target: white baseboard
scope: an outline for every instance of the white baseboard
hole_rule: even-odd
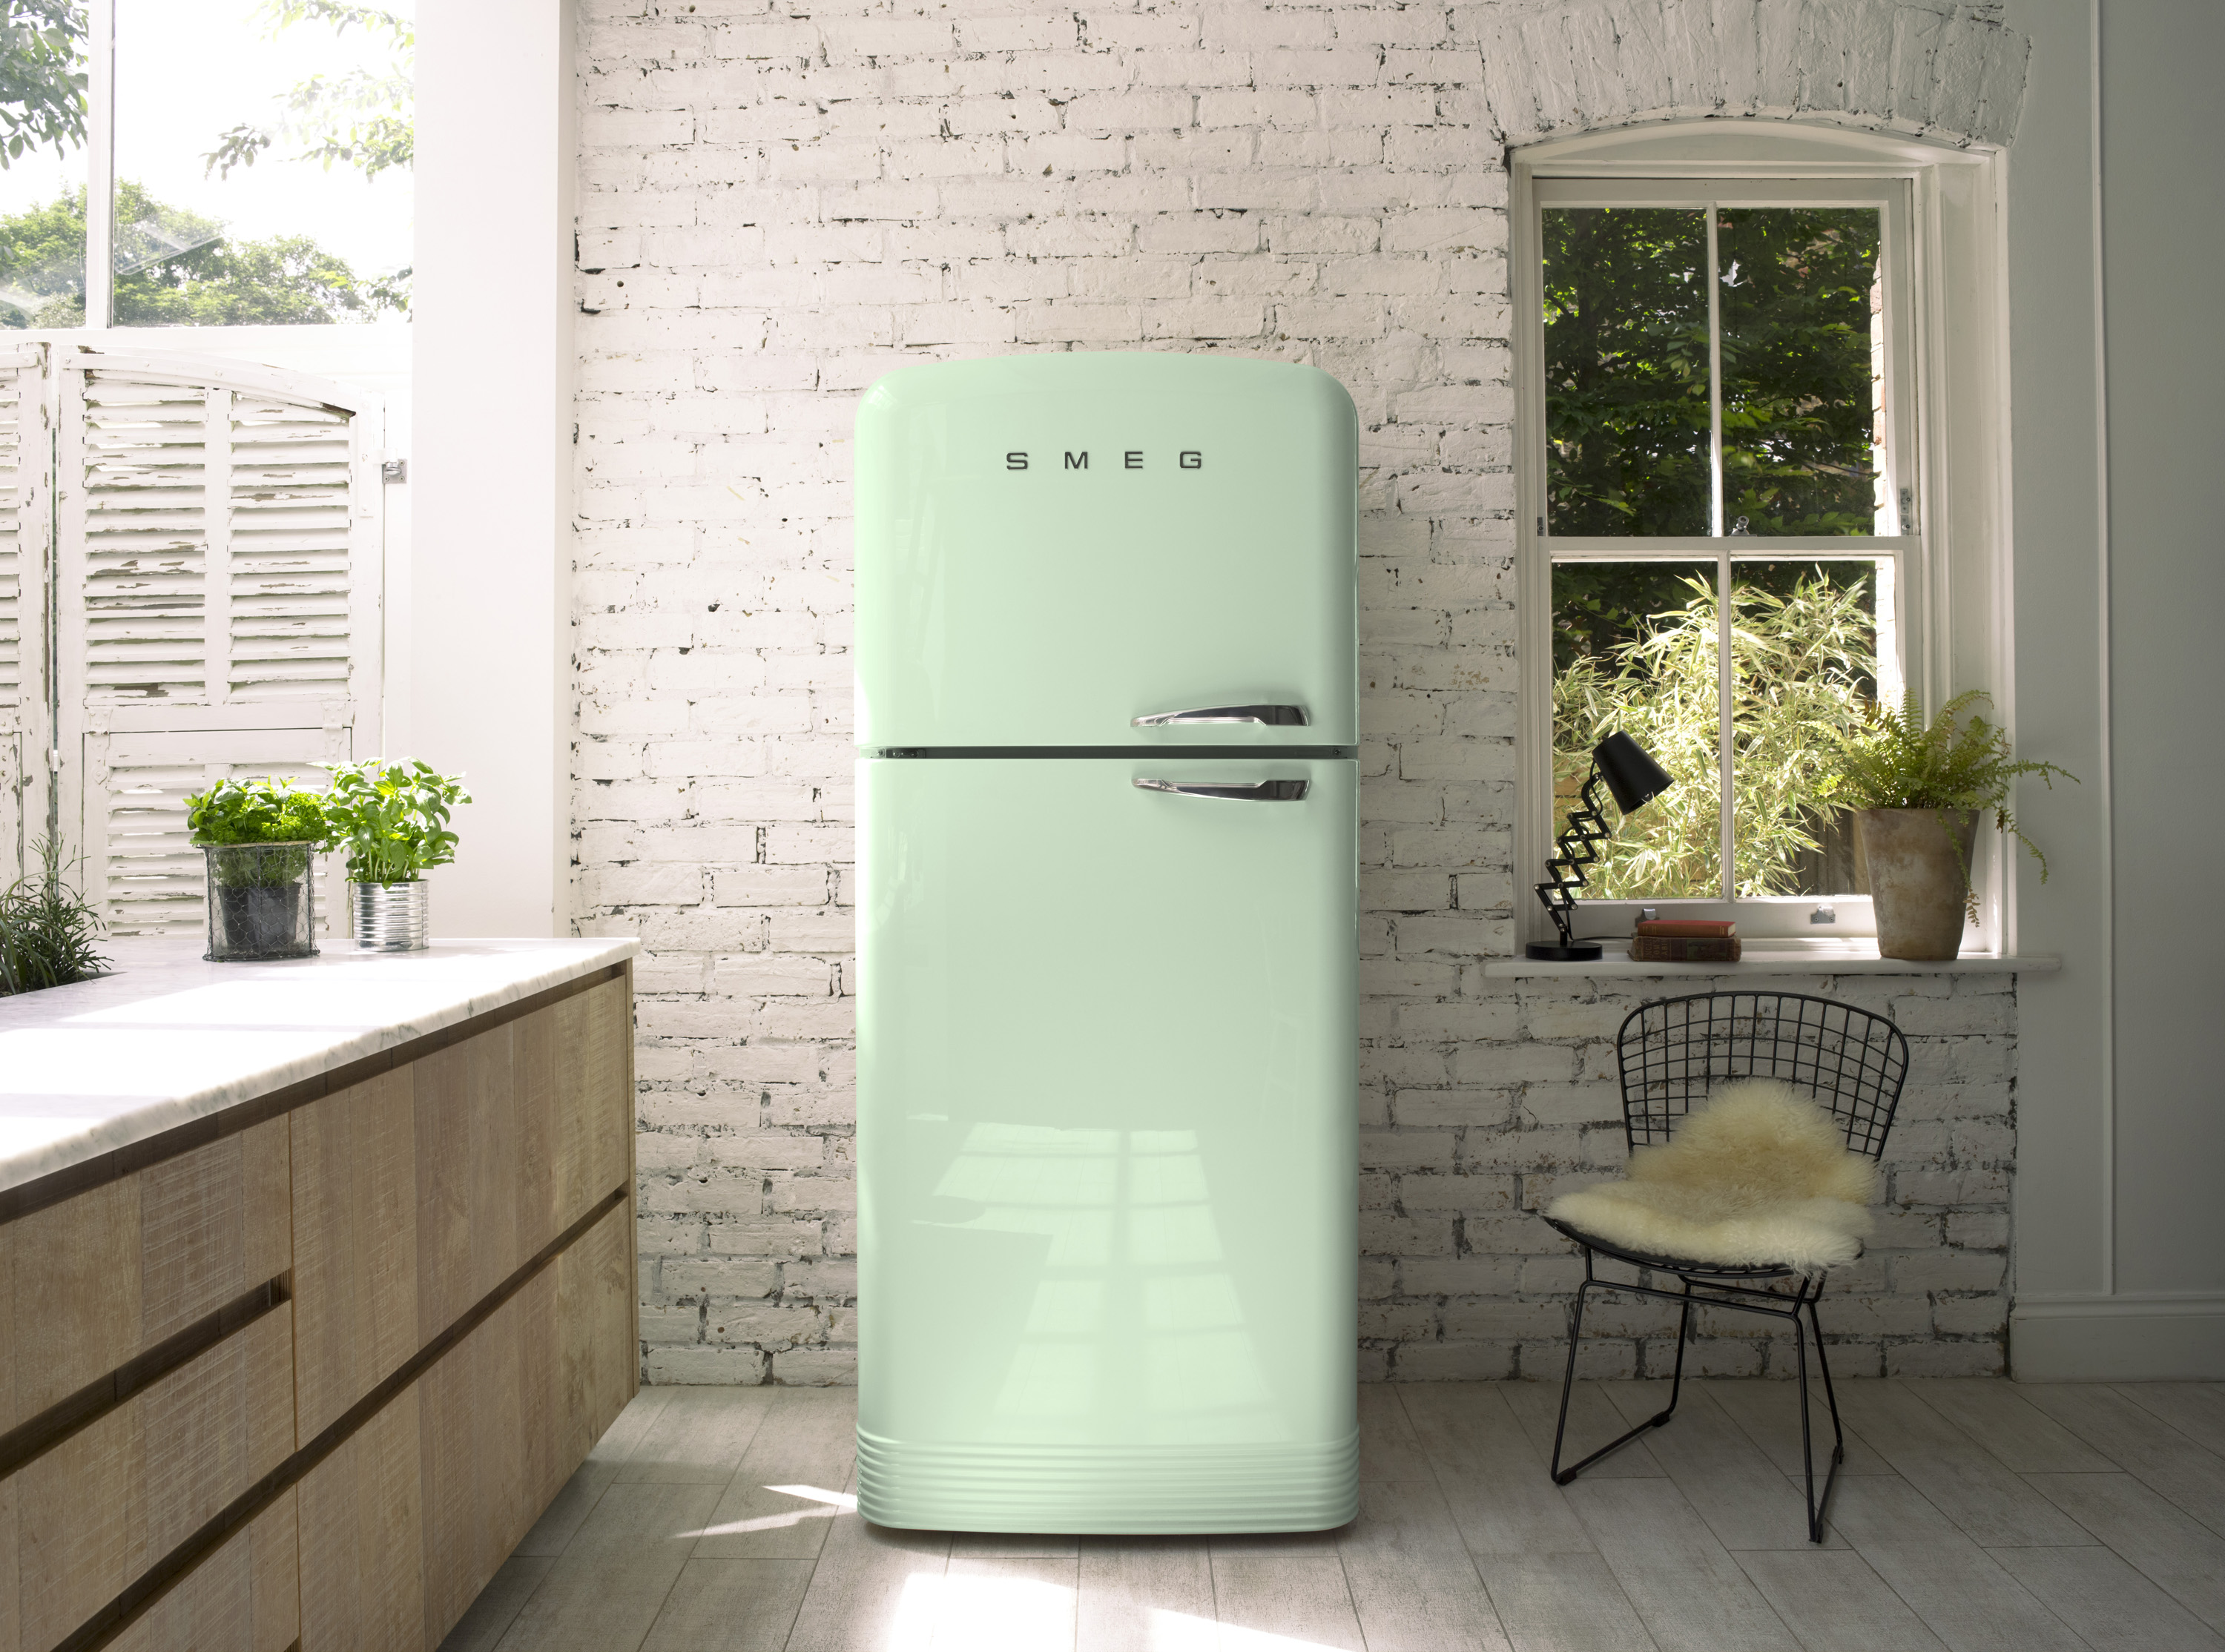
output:
[[[2225,1380],[2225,1294],[2130,1293],[2112,1295],[2060,1294],[2018,1298],[2011,1313],[2009,1358],[2012,1375],[2019,1381]]]

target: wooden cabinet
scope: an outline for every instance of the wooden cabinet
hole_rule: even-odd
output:
[[[22,1643],[30,1649],[60,1644],[288,1458],[294,1450],[290,1310],[282,1305],[122,1402],[23,1466],[17,1476]]]
[[[283,1278],[291,1264],[291,1225],[288,1195],[289,1127],[283,1118],[269,1120],[0,1225],[0,1436],[64,1403],[269,1282]]]
[[[0,1652],[64,1645],[344,1649],[436,1647],[631,1396],[638,1370],[634,1320],[630,978],[622,966],[536,1007],[466,1024],[417,1054],[231,1134],[0,1225]]]
[[[242,1530],[235,1533],[107,1643],[113,1652],[286,1652],[299,1642],[295,1490],[289,1487]],[[377,1645],[369,1640],[358,1640],[358,1648]]]

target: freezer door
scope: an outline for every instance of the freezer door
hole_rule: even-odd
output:
[[[1322,1529],[1350,1517],[1355,1459],[1355,787],[1350,762],[886,759],[860,763],[859,1011],[860,1499],[876,1522],[935,1529],[1132,1531]]]
[[[1173,354],[1059,353],[925,365],[884,377],[865,396],[857,427],[857,736],[861,747],[1346,745],[1355,743],[1356,419],[1349,396],[1328,374],[1293,364]]]

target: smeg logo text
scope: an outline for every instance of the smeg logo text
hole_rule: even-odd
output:
[[[1090,453],[1087,451],[1062,451],[1062,469],[1069,471],[1087,471],[1090,469]],[[1006,471],[1023,472],[1030,469],[1030,454],[1024,451],[1012,451],[1004,455]],[[1144,451],[1126,449],[1121,455],[1121,468],[1131,471],[1140,471],[1146,468]],[[1200,450],[1182,450],[1178,454],[1178,467],[1184,470],[1199,470],[1202,468],[1202,455]]]

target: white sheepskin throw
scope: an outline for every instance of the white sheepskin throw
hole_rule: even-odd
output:
[[[1668,1143],[1635,1149],[1626,1180],[1580,1189],[1553,1200],[1548,1216],[1613,1245],[1661,1256],[1735,1265],[1785,1265],[1810,1275],[1854,1259],[1873,1224],[1867,1206],[1878,1194],[1878,1168],[1870,1159],[1848,1149],[1841,1126],[1787,1083],[1750,1079],[1723,1085],[1683,1120]]]

